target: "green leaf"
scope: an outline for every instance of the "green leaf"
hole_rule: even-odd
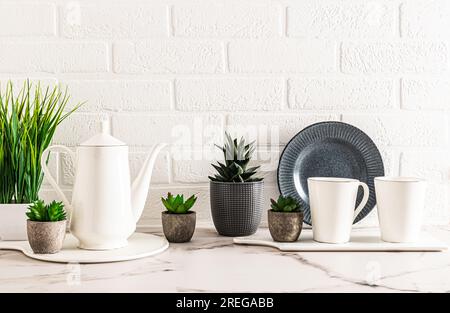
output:
[[[187,213],[192,206],[193,206],[197,199],[195,195],[190,196],[185,202],[184,199],[184,194],[178,195],[177,194],[174,198],[170,193],[168,193],[168,197],[167,199],[161,198],[162,203],[163,203],[166,208],[170,213],[179,214],[183,214]],[[168,200],[169,198],[173,200],[172,204]]]
[[[170,211],[172,210],[172,206],[169,201],[165,199],[162,197],[161,196],[161,200],[163,204],[166,208],[166,209]]]
[[[197,199],[198,198],[194,195],[193,195],[187,199],[185,203],[185,206],[187,210],[191,209],[192,207],[195,203]]]
[[[28,208],[28,212],[26,212],[26,216],[32,221],[51,222],[61,221],[66,219],[66,214],[63,203],[54,201],[47,205],[41,200],[37,200],[31,204]]]

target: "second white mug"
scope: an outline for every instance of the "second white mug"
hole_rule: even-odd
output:
[[[418,240],[420,235],[421,223],[426,191],[426,182],[419,178],[403,177],[377,177],[374,179],[377,202],[377,208],[382,241],[402,243],[403,242],[414,242]]]
[[[366,184],[355,179],[347,178],[317,177],[310,177],[308,180],[308,185],[313,235],[315,241],[327,243],[344,243],[349,241],[352,225],[357,216],[365,206],[369,198],[369,188]],[[364,195],[362,201],[355,210],[358,190],[360,186],[364,189]]]

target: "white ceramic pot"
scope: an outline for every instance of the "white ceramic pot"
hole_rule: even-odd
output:
[[[402,243],[403,242],[415,242],[419,238],[422,219],[422,213],[424,205],[426,190],[426,182],[418,178],[398,177],[377,177],[374,179],[377,202],[377,209],[382,241]]]
[[[28,208],[31,204],[0,204],[0,240],[27,240],[26,219],[27,221],[26,213]]]

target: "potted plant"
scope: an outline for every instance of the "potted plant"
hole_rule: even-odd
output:
[[[218,233],[225,236],[246,236],[255,233],[260,223],[262,214],[263,192],[264,183],[262,178],[254,177],[260,166],[249,167],[250,161],[255,150],[254,142],[247,144],[243,138],[239,140],[231,138],[229,134],[225,133],[226,140],[223,147],[217,146],[222,150],[224,157],[224,163],[218,162],[218,165],[212,164],[217,172],[214,176],[209,176],[210,180],[210,200],[213,222]]]
[[[303,218],[303,213],[300,205],[298,201],[290,196],[286,197],[280,195],[277,201],[271,198],[271,208],[268,212],[268,221],[270,233],[274,241],[281,242],[292,242],[297,241],[302,230]]]
[[[53,201],[47,205],[41,200],[38,200],[29,206],[26,215],[28,217],[27,224],[27,234],[29,243],[34,253],[39,254],[52,254],[60,251],[65,237],[66,229],[66,213],[64,209],[64,205],[60,202]]]
[[[38,195],[43,179],[43,174],[40,163],[42,152],[49,146],[58,125],[81,105],[80,103],[67,112],[66,107],[69,100],[68,90],[61,91],[59,87],[49,88],[41,88],[40,84],[34,86],[27,80],[18,94],[13,93],[13,84],[9,81],[4,92],[0,91],[0,217],[0,240],[27,240],[25,211],[30,204],[38,199]]]
[[[196,212],[189,211],[195,203],[197,199],[194,194],[185,201],[183,195],[176,195],[175,197],[169,192],[167,198],[160,198],[167,211],[162,212],[162,219],[163,231],[165,236],[169,242],[177,243],[181,243],[190,241],[195,231],[196,217]]]

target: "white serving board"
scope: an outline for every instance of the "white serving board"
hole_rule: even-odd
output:
[[[312,239],[312,229],[307,229],[303,230],[298,241],[291,243],[282,243],[273,241],[271,237],[268,228],[264,230],[259,230],[256,234],[246,237],[237,237],[233,239],[235,244],[254,245],[267,246],[276,248],[282,251],[290,252],[295,251],[314,251],[318,252],[323,251],[363,251],[367,252],[412,251],[442,251],[447,249],[447,245],[431,236],[431,235],[425,232],[422,233],[418,242],[410,243],[392,243],[381,241],[379,230],[375,229],[354,229],[352,233],[350,242],[343,244],[330,244],[317,242]]]
[[[122,248],[110,250],[86,250],[77,248],[78,241],[72,234],[67,234],[61,251],[54,254],[34,254],[27,241],[0,241],[0,250],[16,250],[21,252],[28,257],[39,260],[60,263],[100,263],[115,262],[131,260],[142,258],[154,255],[164,251],[169,247],[169,243],[165,238],[154,235],[142,233],[135,233],[128,239],[129,243],[128,246]]]

